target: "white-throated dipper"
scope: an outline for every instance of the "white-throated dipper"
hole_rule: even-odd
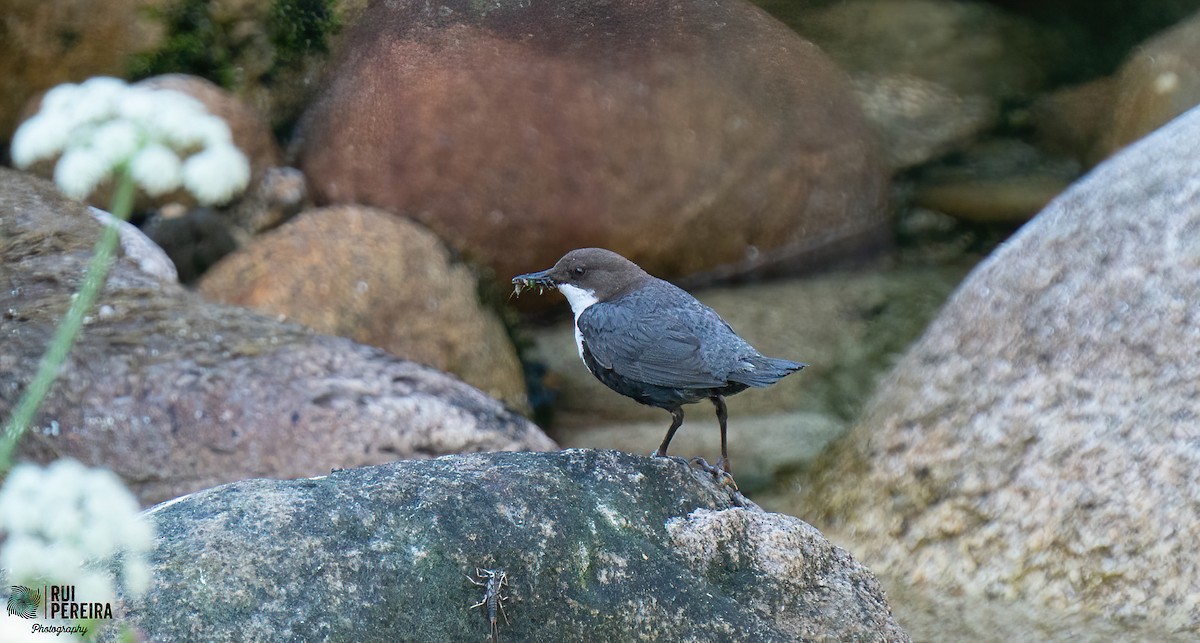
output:
[[[730,470],[727,449],[727,409],[723,398],[751,387],[764,388],[803,368],[805,364],[763,356],[742,338],[715,312],[678,287],[654,277],[619,254],[598,247],[572,250],[548,270],[520,275],[512,279],[517,288],[555,287],[567,298],[574,314],[574,332],[580,357],[591,373],[610,389],[644,404],[668,410],[674,419],[654,456],[665,457],[668,445],[684,419],[682,405],[709,399],[714,403],[720,426],[721,458],[717,466],[727,474]]]

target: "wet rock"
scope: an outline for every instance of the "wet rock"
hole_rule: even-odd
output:
[[[1066,192],[977,268],[883,385],[865,416],[843,445],[830,453],[820,474],[803,480],[793,505],[838,542],[846,542],[888,582],[909,587],[941,605],[943,620],[975,620],[938,596],[992,597],[1025,606],[1050,633],[1063,617],[1105,620],[1130,632],[1120,640],[1193,637],[1200,624],[1200,507],[1200,453],[1197,449],[1200,403],[1200,179],[1200,110],[1193,110],[1104,163]],[[993,640],[1013,640],[1015,631],[995,631]]]
[[[1110,124],[1116,87],[1113,77],[1102,77],[1088,82],[1059,89],[1038,98],[1030,108],[1030,120],[1034,130],[1034,138],[1038,146],[1054,154],[1072,157],[1086,166],[1091,166],[1100,161],[1104,152],[1098,149],[1098,143]]]
[[[503,2],[484,5],[460,1],[433,3],[407,1],[373,4],[347,38],[326,85],[300,124],[299,158],[318,203],[363,203],[416,218],[465,255],[493,269],[498,280],[548,266],[573,247],[601,246],[616,250],[655,274],[674,276],[719,269],[734,273],[813,261],[821,253],[861,251],[885,234],[884,175],[845,76],[816,48],[756,8],[738,1],[686,3],[620,1],[607,3]]]
[[[921,169],[916,175],[912,199],[915,206],[952,215],[965,220],[982,223],[1023,223],[1039,212],[1055,197],[1068,187],[1082,170],[1076,161],[1051,158],[1032,145],[1015,139],[991,139],[972,145],[959,154]]]
[[[699,472],[671,461],[611,452],[572,450],[553,454],[477,454],[348,470],[313,479],[288,481],[252,480],[207,490],[149,510],[160,534],[153,557],[154,585],[147,596],[128,605],[128,620],[155,640],[200,639],[214,641],[277,638],[448,641],[485,640],[491,627],[473,606],[484,593],[467,578],[479,567],[506,571],[504,618],[499,618],[499,640],[601,640],[906,641],[871,573],[809,526],[790,516],[766,513]]]
[[[261,237],[212,268],[198,284],[198,292],[215,301],[239,305],[297,322],[323,333],[342,336],[385,349],[395,355],[446,371],[518,408],[526,407],[524,378],[516,352],[499,318],[480,304],[475,278],[464,264],[454,262],[440,240],[423,227],[378,210],[353,205],[307,211],[275,231]]]
[[[120,475],[143,502],[155,502],[220,483],[250,477],[293,477],[320,474],[331,469],[463,451],[556,448],[539,429],[481,392],[445,374],[344,339],[318,335],[293,324],[284,324],[244,309],[215,304],[141,270],[125,256],[116,262],[103,291],[43,408],[17,450],[22,458],[45,461],[68,455],[88,464],[107,466]],[[0,416],[7,417],[21,395],[82,277],[100,228],[82,204],[59,197],[51,184],[26,174],[0,169],[0,312]]]

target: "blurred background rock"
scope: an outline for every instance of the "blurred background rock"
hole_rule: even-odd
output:
[[[607,246],[694,291],[764,352],[811,364],[777,387],[732,398],[731,450],[746,491],[769,506],[803,513],[798,490],[831,466],[820,454],[863,419],[863,407],[971,269],[1088,171],[1200,102],[1200,1],[763,0],[684,4],[443,1],[439,2],[151,0],[9,0],[0,30],[0,139],[4,144],[47,87],[100,74],[175,84],[235,117],[235,136],[253,152],[255,179],[248,195],[225,210],[202,209],[176,197],[144,202],[134,220],[175,259],[181,279],[212,299],[238,302],[444,369],[529,414],[561,444],[651,452],[663,435],[664,415],[603,390],[578,362],[565,303],[556,295],[507,297],[511,275],[547,267],[568,248]],[[869,538],[901,603],[896,610],[918,640],[1055,638],[1054,619],[1076,640],[1145,639],[1136,616],[1118,615],[1093,596],[1075,612],[1033,609],[983,583],[928,594],[909,569],[891,565],[912,551],[885,550]],[[715,454],[717,430],[709,413],[696,411],[673,444],[680,454]],[[1154,171],[1174,172],[1161,181],[1187,182],[1184,170],[1168,163],[1110,196],[1135,202],[1155,198]],[[921,427],[934,426],[943,412],[936,406],[914,415],[896,449],[921,448]],[[1200,624],[1172,612],[1173,628],[1151,634],[1166,640]],[[838,475],[891,479],[857,460]],[[904,366],[920,382],[929,364],[909,355]],[[819,526],[840,524],[824,509],[807,514]],[[960,326],[963,344],[990,329]],[[843,449],[864,449],[861,426]],[[921,476],[921,469],[900,463],[897,476]],[[1183,188],[1177,217],[1191,216]],[[1042,255],[1047,266],[1075,255]],[[985,371],[993,353],[973,354]],[[1082,403],[1065,395],[1058,409]],[[103,187],[92,202],[107,206]]]

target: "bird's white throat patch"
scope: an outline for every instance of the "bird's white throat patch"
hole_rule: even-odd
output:
[[[583,360],[583,338],[578,326],[579,316],[589,307],[599,301],[593,291],[584,289],[568,284],[561,284],[557,287],[567,299],[572,309],[574,317],[573,329],[579,355]]]
[[[577,320],[582,312],[592,305],[598,302],[598,299],[593,291],[583,289],[570,284],[560,284],[558,288],[568,301]]]

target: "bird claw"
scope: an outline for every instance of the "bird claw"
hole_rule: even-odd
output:
[[[690,463],[696,465],[704,471],[712,475],[718,482],[722,486],[730,486],[735,491],[740,491],[731,473],[726,469],[727,463],[722,460],[716,466],[710,465],[703,457],[697,456],[691,459]]]
[[[649,454],[653,457],[663,458],[669,460],[682,464],[686,467],[690,467],[690,462],[684,458],[678,456],[674,456],[660,453],[656,451]]]
[[[649,454],[653,457],[663,458],[669,460],[679,463],[690,468],[693,464],[713,476],[721,486],[730,486],[735,492],[741,492],[731,473],[726,470],[726,464],[723,460],[715,466],[711,465],[703,458],[698,456],[694,457],[689,460],[678,456],[674,456],[665,454],[661,454],[656,451]]]

